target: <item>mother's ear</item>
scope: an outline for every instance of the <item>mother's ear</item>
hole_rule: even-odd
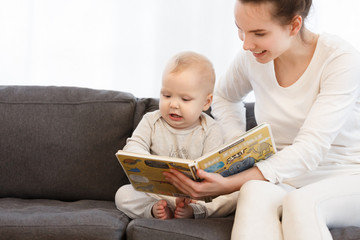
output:
[[[296,15],[291,22],[290,27],[290,35],[292,36],[296,36],[301,29],[303,24],[303,20],[301,16],[300,15]]]

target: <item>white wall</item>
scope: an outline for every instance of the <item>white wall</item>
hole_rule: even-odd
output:
[[[218,76],[224,72],[241,45],[238,39],[233,17],[233,0],[140,0],[134,1],[124,0],[0,0],[0,84],[77,86],[104,89],[111,89],[130,92],[139,97],[158,97],[161,75],[165,62],[178,51],[191,50],[205,54],[213,62]],[[360,38],[357,27],[360,20],[357,10],[360,6],[360,0],[341,0],[341,6],[337,0],[314,0],[314,9],[310,19],[312,29],[318,32],[326,31],[338,34],[351,42],[360,50]]]
[[[308,22],[310,28],[318,32],[326,32],[336,34],[340,36],[345,39],[351,43],[360,51],[360,31],[359,27],[360,21],[360,16],[359,12],[360,6],[360,0],[313,0],[313,6],[312,10],[311,15]]]

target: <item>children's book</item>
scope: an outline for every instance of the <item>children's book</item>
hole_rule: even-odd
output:
[[[201,181],[196,172],[197,169],[202,169],[207,172],[218,173],[225,177],[238,173],[252,167],[256,162],[267,159],[277,151],[273,139],[270,126],[269,124],[264,123],[246,132],[229,143],[222,145],[217,149],[194,160],[177,158],[164,156],[152,155],[133,153],[120,150],[115,154],[117,158],[134,188],[139,191],[167,195],[177,197],[187,197],[164,178],[163,172],[172,169],[176,169],[196,181]],[[209,201],[208,198],[203,200]]]

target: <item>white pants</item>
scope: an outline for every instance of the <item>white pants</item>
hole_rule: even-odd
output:
[[[329,229],[334,227],[355,226],[360,227],[360,174],[329,178],[291,191],[278,185],[262,181],[250,181],[243,185],[240,191],[237,206],[232,235],[233,240],[313,240],[325,240],[332,239]]]
[[[118,209],[125,213],[129,217],[133,219],[138,218],[152,218],[152,206],[158,201],[162,199],[166,200],[170,209],[175,210],[175,197],[146,193],[137,191],[130,185],[124,185],[119,188],[115,196],[115,203]],[[195,204],[190,204],[194,210],[194,214],[195,218],[220,217],[226,216],[235,211],[238,196],[238,192],[234,192],[234,193],[217,197],[212,202],[206,203],[202,201],[199,201]]]

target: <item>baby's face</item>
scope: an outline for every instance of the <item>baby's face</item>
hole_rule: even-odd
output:
[[[160,107],[161,115],[170,126],[177,129],[188,129],[200,123],[199,118],[203,110],[206,110],[210,107],[212,99],[212,94],[209,94],[209,88],[205,86],[202,86],[200,77],[198,72],[191,69],[187,69],[181,72],[167,74],[163,76],[162,87],[160,97]]]

